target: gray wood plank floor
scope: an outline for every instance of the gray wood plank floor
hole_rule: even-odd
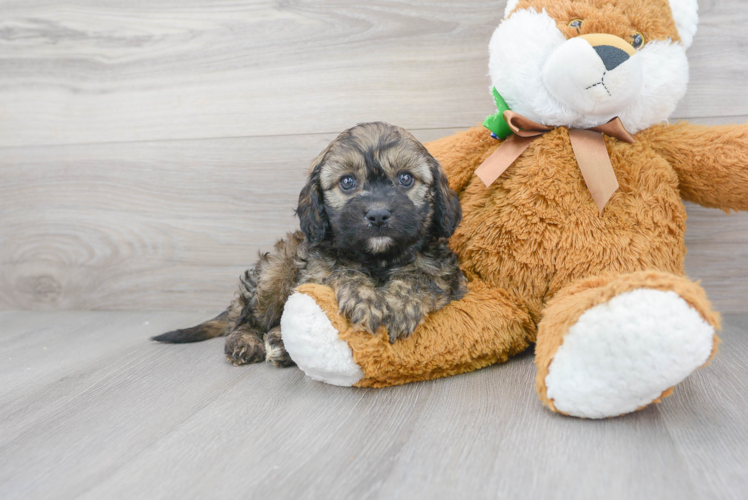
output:
[[[533,388],[534,370],[531,353],[472,374],[381,390],[338,388],[309,380],[297,368],[279,369],[264,365],[235,368],[223,360],[221,339],[194,345],[170,346],[151,343],[148,336],[205,318],[200,313],[54,312],[0,312],[3,334],[0,338],[0,499],[230,498],[336,498],[611,499],[745,499],[748,482],[748,315],[726,316],[721,353],[712,364],[689,377],[664,403],[625,417],[601,421],[573,419],[548,412],[538,402]]]

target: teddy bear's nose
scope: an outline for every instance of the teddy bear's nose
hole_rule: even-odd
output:
[[[579,37],[589,43],[596,52],[604,64],[607,71],[611,71],[619,66],[635,54],[636,50],[628,43],[621,38],[610,34],[587,34]]]
[[[611,71],[630,58],[628,54],[619,48],[608,45],[599,45],[593,47],[603,62],[606,68],[606,70]]]

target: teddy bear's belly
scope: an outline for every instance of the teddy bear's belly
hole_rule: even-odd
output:
[[[461,258],[463,267],[469,277],[481,278],[491,285],[507,289],[529,304],[532,312],[539,312],[543,302],[569,282],[589,276],[607,273],[626,273],[653,268],[682,275],[685,252],[684,238],[686,213],[677,190],[677,177],[666,161],[641,145],[608,144],[611,158],[620,186],[600,216],[582,177],[568,142],[560,141],[537,141],[488,189],[475,177],[462,195],[463,221],[453,237],[451,245]]]

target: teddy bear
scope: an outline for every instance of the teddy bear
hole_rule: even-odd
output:
[[[504,361],[534,345],[539,399],[552,411],[583,418],[606,418],[637,411],[671,394],[674,387],[716,354],[720,321],[702,288],[684,275],[686,212],[682,199],[724,210],[748,210],[748,125],[707,127],[666,121],[686,91],[689,76],[687,54],[698,24],[697,0],[511,0],[489,43],[491,90],[509,108],[486,121],[512,129],[509,136],[478,126],[426,145],[440,162],[462,204],[463,220],[450,241],[469,283],[467,296],[428,316],[409,338],[390,344],[384,330],[374,335],[354,329],[339,313],[333,290],[320,285],[301,285],[287,302],[281,323],[283,341],[294,362],[312,379],[343,386],[382,387],[460,374]]]

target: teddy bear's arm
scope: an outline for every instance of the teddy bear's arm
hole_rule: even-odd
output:
[[[694,202],[707,207],[725,210],[748,210],[748,124],[721,126],[704,126],[680,122],[672,125],[659,125],[646,130],[637,135],[637,139],[647,143],[673,166],[678,176],[681,195],[685,200]]]
[[[499,145],[500,141],[491,137],[490,132],[482,126],[477,126],[467,130],[426,144],[427,149],[441,164],[449,180],[450,187],[459,194],[463,191],[470,181],[475,171]]]
[[[475,370],[507,359],[527,349],[536,336],[535,324],[525,306],[521,305],[513,295],[501,289],[492,288],[477,278],[468,284],[468,292],[462,300],[454,301],[428,316],[415,332],[407,338],[391,343],[384,327],[375,335],[359,330],[337,312],[339,308],[332,288],[314,284],[301,285],[287,303],[281,324],[285,346],[292,358],[309,377],[336,385],[367,387],[383,387],[449,376]]]

